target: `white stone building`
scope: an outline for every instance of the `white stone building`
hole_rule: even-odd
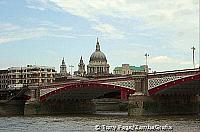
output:
[[[1,78],[1,82],[7,82],[3,84],[5,85],[3,86],[0,87],[1,88],[15,88],[20,87],[23,85],[21,84],[32,85],[37,85],[45,83],[52,83],[55,79],[55,74],[56,72],[54,67],[41,66],[31,65],[27,65],[27,67],[11,67],[6,70],[7,73],[4,72],[4,75],[1,71],[0,73]],[[5,76],[6,74],[6,78]]]

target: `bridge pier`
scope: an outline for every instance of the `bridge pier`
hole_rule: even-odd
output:
[[[40,88],[39,86],[37,87],[32,87],[28,88],[30,89],[27,93],[29,94],[31,98],[25,103],[24,110],[24,115],[35,115],[39,113],[40,109]]]
[[[184,114],[182,115],[189,114],[199,114],[200,112],[200,96],[193,95],[193,96],[180,95],[170,96],[155,96],[137,95],[133,95],[129,97],[129,101],[128,112],[130,116],[135,115],[177,115]]]
[[[39,114],[40,108],[40,102],[35,100],[36,101],[27,101],[25,104],[24,111],[24,115],[35,115]]]

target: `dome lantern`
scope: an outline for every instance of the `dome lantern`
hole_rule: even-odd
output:
[[[100,51],[100,47],[99,42],[97,37],[96,49],[96,51]]]

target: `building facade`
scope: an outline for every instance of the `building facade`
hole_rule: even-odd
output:
[[[102,51],[101,53],[100,46],[98,39],[97,37],[96,49],[95,52],[94,51],[90,57],[89,64],[87,66],[87,75],[91,76],[96,75],[100,76],[104,75],[108,75],[109,73],[109,67],[110,67],[108,63],[107,65],[107,60],[105,55]]]
[[[0,70],[0,89],[6,89],[8,85],[9,78],[8,77],[8,70]]]
[[[147,65],[143,65],[139,67],[133,66],[128,65],[130,64],[122,64],[122,67],[115,67],[114,71],[113,69],[113,74],[116,75],[133,75],[144,74],[148,73],[148,66]]]
[[[38,85],[44,83],[52,83],[55,79],[55,74],[56,72],[54,67],[40,66],[31,65],[27,65],[27,67],[11,67],[6,70],[8,72],[6,73],[5,71],[1,70],[1,82],[5,82],[1,84],[3,84],[4,85],[0,87],[3,88],[17,88],[22,86],[22,84],[25,84],[30,85],[30,84],[34,85]]]

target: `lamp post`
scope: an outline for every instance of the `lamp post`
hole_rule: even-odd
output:
[[[195,47],[194,46],[190,49],[192,49],[193,57],[193,65],[195,69],[195,52],[194,54],[195,50]]]
[[[73,76],[72,69],[74,66],[73,65],[69,65],[69,66],[71,69],[71,78]]]
[[[146,66],[147,64],[147,60],[149,56],[149,54],[147,53],[145,54],[146,60]]]

